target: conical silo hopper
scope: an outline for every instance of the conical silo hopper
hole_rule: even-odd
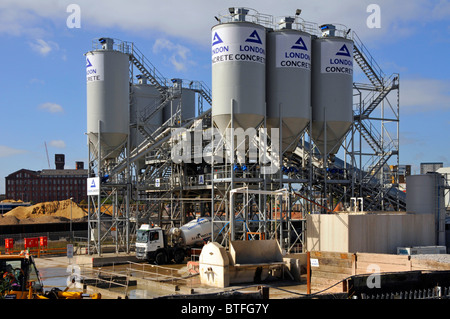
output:
[[[353,103],[353,41],[342,36],[337,36],[337,31],[333,25],[325,25],[321,27],[324,34],[322,37],[313,39],[312,74],[312,139],[323,156],[336,154],[341,144],[353,121],[352,107]]]
[[[300,135],[310,121],[311,105],[311,35],[293,27],[296,18],[290,17],[285,17],[280,22],[280,28],[267,34],[267,74],[266,81],[267,121],[267,126],[269,133],[272,128],[279,128],[281,121],[282,151],[289,152],[294,150],[300,138]]]

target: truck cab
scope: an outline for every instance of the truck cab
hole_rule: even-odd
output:
[[[163,262],[164,256],[161,254],[165,255],[165,240],[163,231],[160,227],[147,224],[143,224],[137,232],[136,243],[136,257],[139,259],[155,260],[158,264]]]
[[[166,235],[161,227],[143,223],[137,232],[136,245],[136,257],[142,260],[146,260],[150,262],[154,262],[158,265],[162,265],[173,260],[176,263],[182,263],[187,255],[188,246],[174,242],[173,240],[168,241]]]

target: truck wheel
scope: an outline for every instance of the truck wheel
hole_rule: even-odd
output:
[[[183,262],[185,257],[184,251],[180,249],[179,249],[175,251],[174,255],[174,259],[175,263],[179,264]]]
[[[158,265],[163,265],[167,263],[167,258],[165,253],[161,251],[162,252],[158,252],[155,257],[155,263]]]

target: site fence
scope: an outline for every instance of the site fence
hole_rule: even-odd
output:
[[[0,253],[3,254],[9,253],[10,254],[16,254],[27,249],[25,240],[35,238],[40,239],[41,237],[45,238],[46,245],[41,245],[40,243],[35,247],[29,248],[30,253],[38,255],[45,254],[66,254],[67,243],[71,243],[78,247],[82,247],[86,246],[87,240],[87,231],[65,231],[61,232],[50,232],[30,233],[8,234],[0,234]]]

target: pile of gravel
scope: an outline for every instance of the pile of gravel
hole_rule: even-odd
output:
[[[450,254],[420,254],[416,255],[411,255],[411,258],[426,260],[430,260],[443,263],[450,263]]]

